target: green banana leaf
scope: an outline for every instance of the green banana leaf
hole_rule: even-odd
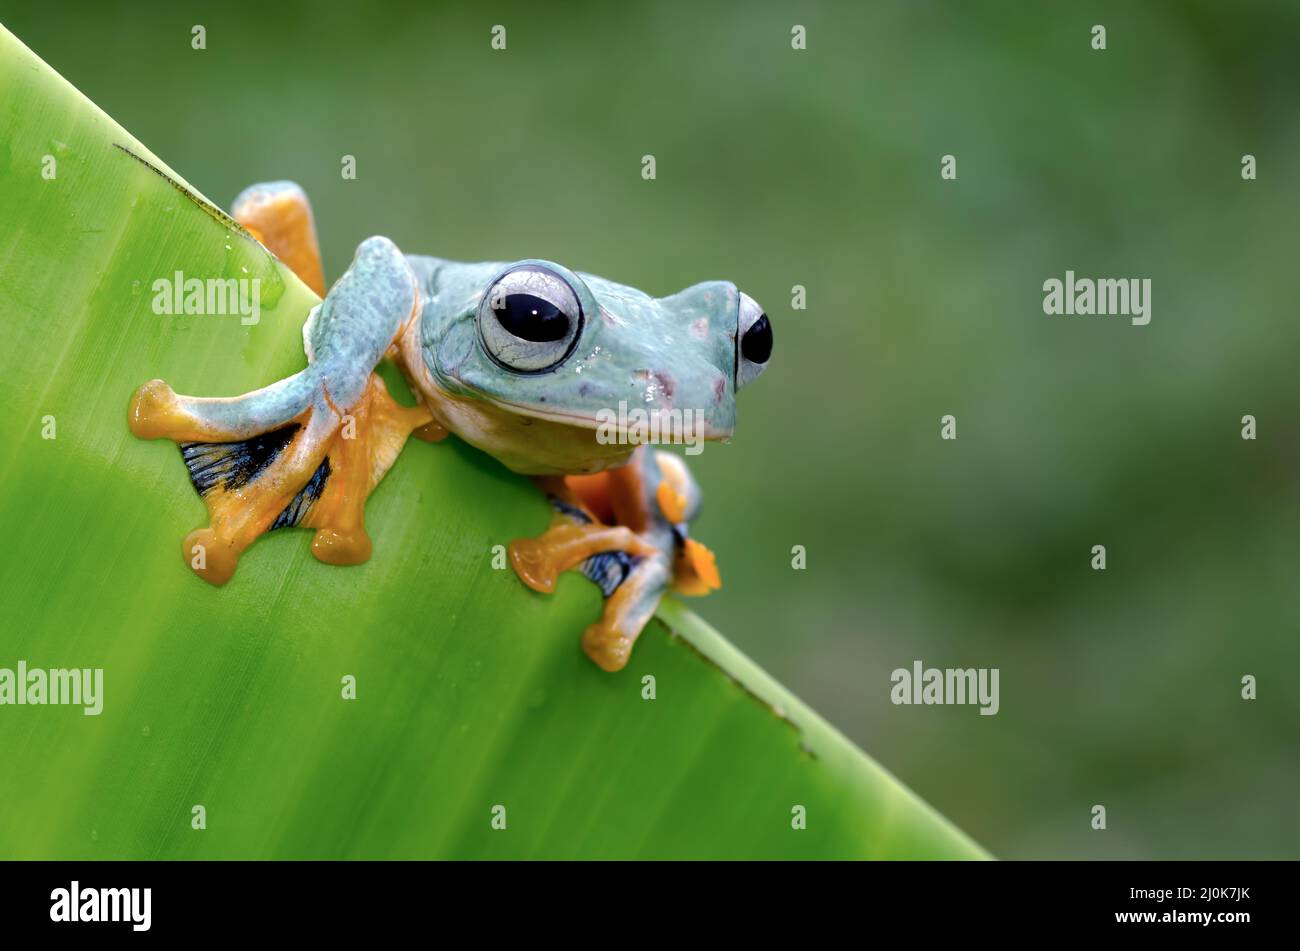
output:
[[[0,407],[0,551],[0,668],[103,668],[102,713],[87,716],[80,706],[0,705],[0,858],[696,857],[969,858],[986,854],[680,604],[667,599],[621,674],[602,673],[579,650],[579,633],[599,613],[599,594],[587,580],[569,573],[550,598],[535,594],[493,564],[492,547],[545,528],[549,508],[530,483],[457,441],[411,442],[366,509],[376,551],[365,565],[339,569],[316,562],[303,530],[278,531],[254,544],[224,589],[197,580],[182,561],[181,539],[206,518],[174,444],[133,439],[126,426],[127,400],[137,385],[156,376],[193,395],[234,395],[279,379],[304,365],[299,328],[316,297],[270,255],[169,179],[179,176],[0,27]],[[175,273],[261,279],[261,318],[155,314],[152,281]],[[345,698],[344,678],[355,678],[355,699]]]

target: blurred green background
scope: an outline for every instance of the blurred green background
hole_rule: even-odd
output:
[[[1300,853],[1300,708],[1296,644],[1300,626],[1299,268],[1293,260],[1300,206],[1300,7],[1294,3],[894,3],[416,4],[6,4],[4,25],[218,204],[256,180],[294,178],[313,196],[328,277],[338,276],[361,238],[382,232],[407,251],[467,260],[546,257],[663,295],[703,279],[730,278],[767,307],[778,339],[771,369],[742,395],[736,440],[693,459],[707,496],[696,534],[718,552],[725,588],[692,607],[999,857],[1293,857]],[[1081,276],[1151,278],[1154,319],[1144,328],[1119,318],[1044,316],[1041,284],[1070,268]],[[1001,668],[1001,711],[891,705],[889,672],[913,664]],[[1258,157],[1258,181],[1241,181],[1242,154]],[[939,440],[942,415],[958,417],[958,440]],[[957,156],[957,181],[939,179],[941,155]],[[1108,570],[1090,570],[1092,545],[1107,545]],[[1242,675],[1258,677],[1259,700],[1240,699]],[[1092,832],[1089,809],[1107,806],[1108,830]],[[1239,438],[1245,413],[1258,417],[1258,441]],[[807,27],[808,50],[791,50],[791,25]],[[492,25],[507,27],[508,50],[489,48]],[[657,157],[657,181],[641,180],[641,155]],[[1107,26],[1107,50],[1090,48],[1091,25]],[[791,546],[807,546],[807,570],[791,570]],[[207,50],[190,48],[191,25],[207,27]],[[340,178],[341,156],[356,155],[357,180]],[[807,287],[807,310],[790,309],[794,284]]]

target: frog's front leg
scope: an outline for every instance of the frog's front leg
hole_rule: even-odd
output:
[[[634,645],[669,585],[686,594],[702,594],[720,585],[711,552],[686,536],[687,523],[698,512],[700,491],[683,463],[674,455],[641,448],[626,466],[593,476],[537,480],[555,510],[550,527],[540,538],[512,541],[509,550],[514,570],[527,585],[547,594],[554,589],[557,573],[576,567],[599,587],[605,600],[601,618],[585,630],[581,645],[590,658],[607,672],[621,670],[627,663]]]
[[[618,551],[630,557],[644,557],[654,554],[657,549],[626,526],[604,524],[597,519],[562,478],[540,478],[535,480],[555,509],[551,523],[546,532],[537,538],[513,540],[509,547],[509,556],[518,577],[534,590],[548,594],[553,592],[559,574],[583,563],[597,554]]]
[[[143,438],[169,438],[179,443],[193,483],[208,508],[211,524],[190,534],[183,543],[182,556],[204,580],[223,585],[234,572],[239,556],[261,533],[299,524],[317,529],[312,553],[330,564],[353,564],[366,560],[372,547],[362,519],[365,499],[382,478],[414,429],[432,424],[426,407],[405,408],[394,402],[373,369],[405,329],[419,318],[419,295],[414,276],[398,248],[385,238],[370,238],[359,246],[351,266],[309,317],[303,335],[310,365],[298,374],[259,390],[232,399],[180,396],[159,379],[143,385],[132,398],[128,417],[134,434]]]

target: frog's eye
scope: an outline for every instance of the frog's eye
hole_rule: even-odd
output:
[[[522,265],[505,273],[488,289],[480,302],[477,319],[479,337],[486,351],[493,360],[507,369],[527,373],[548,370],[562,362],[572,351],[580,334],[583,318],[582,308],[576,293],[566,280],[551,270],[536,265]]]
[[[773,335],[770,321],[759,305],[746,294],[740,293],[740,301],[737,346],[736,389],[740,389],[743,385],[761,374],[771,355],[773,344]]]

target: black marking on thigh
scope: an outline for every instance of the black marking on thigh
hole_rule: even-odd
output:
[[[148,160],[125,146],[114,142],[114,146],[157,174],[206,213],[224,226],[240,234],[249,240],[258,243],[252,235],[230,215],[197,194],[188,187]]]
[[[274,461],[292,440],[300,425],[295,422],[244,441],[224,443],[196,442],[180,443],[180,450],[196,490],[202,497],[218,486],[231,490],[242,488],[253,480]]]
[[[621,586],[640,559],[626,552],[618,550],[594,554],[584,561],[581,569],[582,573],[597,585],[605,598],[610,597]]]
[[[280,514],[271,526],[270,531],[286,527],[292,527],[301,523],[323,492],[331,472],[329,460],[327,456],[317,468],[312,477]]]
[[[548,496],[549,500],[554,509],[559,513],[564,515],[581,524],[590,524],[593,520],[584,510],[557,497],[553,496]]]

